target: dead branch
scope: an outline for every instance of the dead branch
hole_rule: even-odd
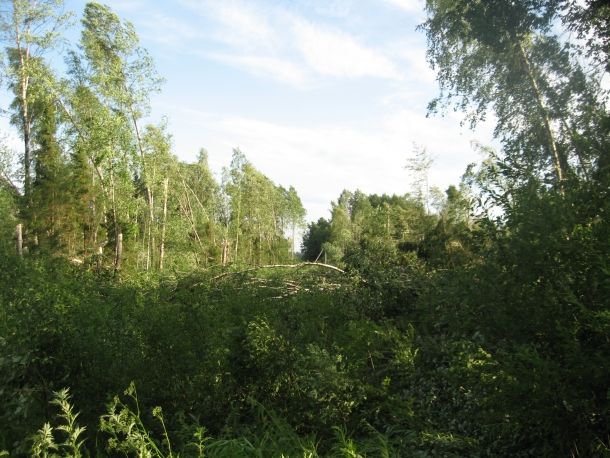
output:
[[[21,192],[17,186],[7,177],[4,174],[0,173],[0,185],[4,185],[5,186],[13,193],[18,196],[21,196]]]
[[[298,268],[306,266],[315,266],[322,267],[333,270],[337,271],[343,274],[345,273],[345,271],[334,266],[328,264],[309,262],[303,262],[303,263],[288,265],[272,265],[258,266],[234,272],[226,272],[216,276],[211,279],[216,280],[223,277],[231,275],[235,275],[257,270],[261,269],[284,268]]]

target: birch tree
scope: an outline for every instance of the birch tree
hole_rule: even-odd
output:
[[[557,183],[574,174],[587,178],[594,155],[599,153],[578,141],[602,118],[589,115],[604,109],[600,104],[604,92],[595,73],[586,73],[576,57],[577,49],[552,34],[551,30],[557,15],[559,1],[539,0],[524,1],[466,0],[427,0],[426,7],[428,18],[421,26],[428,36],[428,59],[433,69],[438,70],[437,79],[441,92],[440,96],[429,104],[429,112],[433,113],[450,107],[465,112],[465,120],[473,127],[491,111],[497,120],[495,134],[504,144],[508,164],[520,170],[522,176],[534,175],[542,178],[547,170]]]
[[[31,171],[32,163],[31,150],[33,113],[31,108],[36,100],[36,94],[31,91],[33,79],[45,80],[50,77],[48,67],[44,66],[43,56],[55,49],[62,43],[62,33],[71,22],[72,12],[63,12],[64,0],[1,0],[0,5],[0,41],[6,45],[6,51],[1,62],[1,69],[5,82],[18,98],[18,103],[14,104],[12,116],[16,121],[24,143],[23,159],[24,193],[28,199],[31,191]]]
[[[85,82],[102,103],[119,118],[131,124],[133,149],[138,153],[132,160],[135,165],[139,165],[139,175],[144,185],[148,215],[148,228],[152,227],[154,219],[153,171],[147,166],[146,149],[140,120],[150,112],[150,98],[153,93],[160,91],[160,86],[164,80],[157,74],[152,58],[139,44],[139,39],[132,23],[122,20],[107,6],[92,2],[86,4],[82,23],[83,27],[80,43],[81,57],[73,53],[73,60],[83,62],[81,66]],[[147,236],[147,253],[151,252],[153,231],[149,229]],[[131,148],[123,143],[123,152],[129,152]],[[147,255],[146,265],[150,265],[150,256]]]
[[[287,220],[291,234],[291,245],[292,257],[294,260],[295,252],[295,243],[298,229],[305,229],[305,221],[306,211],[298,194],[293,186],[290,186],[286,193],[287,211]]]
[[[420,146],[413,144],[413,156],[408,158],[405,168],[409,173],[411,177],[411,187],[415,194],[416,198],[424,207],[426,209],[426,213],[429,213],[430,192],[429,175],[429,171],[434,163],[434,158],[430,155],[425,147]]]

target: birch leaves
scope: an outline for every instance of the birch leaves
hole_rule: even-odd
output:
[[[473,127],[478,122],[487,118],[490,108],[496,121],[495,134],[503,143],[507,166],[520,171],[521,176],[533,176],[558,182],[572,176],[588,179],[603,148],[591,141],[581,141],[589,132],[597,130],[603,119],[602,99],[606,96],[599,83],[599,75],[594,71],[586,72],[578,58],[577,48],[550,33],[557,13],[557,2],[551,1],[514,2],[485,0],[478,2],[467,0],[428,0],[426,7],[428,18],[421,27],[428,36],[428,59],[432,67],[438,70],[437,80],[441,91],[440,96],[429,105],[429,113],[451,107],[465,112],[465,120]]]
[[[230,259],[234,261],[240,261],[252,264],[275,263],[285,259],[290,250],[294,256],[296,232],[304,226],[305,210],[295,189],[291,187],[287,190],[281,186],[277,186],[267,177],[254,168],[239,149],[235,149],[230,168],[224,170],[223,190],[227,197],[225,215],[226,213],[225,237],[233,254]],[[290,236],[291,247],[286,244],[286,235]]]
[[[0,0],[0,38],[7,45],[2,68],[8,88],[15,96],[10,113],[24,140],[23,169],[16,186],[4,170],[0,170],[0,186],[20,194],[19,181],[23,176],[25,199],[15,197],[23,225],[24,248],[29,252],[62,252],[75,259],[94,259],[99,274],[104,266],[114,270],[135,267],[147,270],[180,267],[184,269],[233,262],[262,263],[289,262],[305,212],[296,191],[278,186],[252,166],[237,149],[223,184],[217,182],[207,163],[207,154],[203,149],[196,164],[181,163],[174,155],[166,118],[154,126],[145,121],[150,112],[151,97],[159,91],[164,80],[158,75],[152,58],[141,46],[133,25],[121,19],[107,6],[93,2],[87,3],[82,18],[80,39],[74,49],[60,53],[61,29],[70,23],[71,14],[62,14],[63,0]],[[50,49],[64,56],[67,72],[62,78],[57,78],[42,55]]]
[[[19,130],[24,142],[23,162],[24,166],[24,194],[29,197],[31,188],[31,130],[33,118],[31,107],[36,101],[36,95],[31,92],[32,79],[42,81],[50,78],[50,72],[42,60],[43,55],[58,47],[61,42],[61,33],[70,24],[72,14],[59,12],[64,4],[63,0],[1,0],[0,5],[0,41],[6,45],[6,52],[1,62],[2,73],[8,86],[16,96],[17,103],[13,105],[12,117]]]

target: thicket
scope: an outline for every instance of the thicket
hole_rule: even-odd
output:
[[[609,120],[606,91],[601,83],[608,61],[608,6],[599,2],[429,0],[426,5],[429,61],[438,71],[442,95],[430,105],[431,111],[451,107],[464,111],[467,122],[476,123],[491,110],[496,118],[500,152],[475,144],[485,157],[468,167],[459,184],[441,192],[427,183],[431,161],[424,148],[417,148],[407,167],[413,175],[413,193],[401,197],[344,191],[331,206],[331,217],[308,225],[302,242],[303,263],[293,259],[295,235],[304,218],[296,190],[277,187],[237,151],[220,184],[211,176],[203,150],[196,164],[183,164],[173,157],[165,125],[140,128],[150,93],[160,82],[149,57],[139,46],[132,26],[98,3],[87,4],[79,49],[68,54],[69,77],[56,79],[40,57],[56,44],[54,34],[32,38],[30,55],[9,46],[3,71],[16,98],[10,109],[24,142],[21,171],[15,171],[9,149],[0,148],[0,456],[81,456],[426,457],[610,456],[610,227]],[[10,19],[19,27],[68,23],[52,11],[61,1],[11,2],[16,14],[1,16],[2,39],[10,37]],[[551,33],[560,24],[584,38],[577,46]],[[23,255],[15,250],[15,225],[23,225]]]
[[[99,274],[63,259],[32,258],[21,260],[5,250],[0,271],[2,311],[2,448],[27,455],[40,440],[31,436],[46,423],[55,428],[64,423],[52,401],[61,388],[69,387],[78,424],[86,427],[81,453],[112,455],[122,449],[137,456],[177,456],[403,456],[607,456],[608,448],[609,371],[608,312],[610,222],[606,184],[566,185],[561,192],[539,187],[524,188],[504,215],[504,226],[485,219],[468,233],[469,257],[453,268],[451,257],[426,256],[375,237],[364,236],[346,255],[343,273],[316,265],[290,269],[259,269],[247,272],[222,267],[188,275],[172,273],[153,278],[125,272],[116,277],[110,268]],[[449,224],[441,219],[422,243],[439,253],[456,246],[456,235],[443,230]],[[60,431],[45,433],[56,443],[64,439]]]

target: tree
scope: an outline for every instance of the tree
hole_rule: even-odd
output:
[[[227,232],[233,231],[235,239],[234,248],[235,256],[237,256],[239,248],[240,238],[242,231],[242,219],[244,211],[244,206],[246,179],[245,168],[249,163],[243,153],[237,147],[233,152],[232,160],[229,169],[223,169],[223,189],[229,198],[229,220],[226,221],[226,228]],[[227,233],[227,240],[228,242],[229,236]]]
[[[261,264],[264,258],[272,262],[287,258],[289,247],[285,237],[283,223],[293,221],[296,229],[299,223],[299,215],[303,210],[297,206],[300,201],[295,190],[290,201],[288,197],[290,193],[277,186],[266,176],[254,168],[241,151],[237,148],[233,150],[231,166],[223,170],[223,182],[222,189],[228,198],[222,219],[227,235],[226,240],[232,239],[231,247],[233,251],[232,260],[246,262],[252,264]]]
[[[305,227],[305,219],[306,211],[302,204],[301,200],[293,186],[290,186],[285,195],[286,203],[286,218],[290,228],[291,234],[292,256],[294,260],[296,233],[297,229]]]
[[[3,136],[0,136],[0,183],[2,187],[17,196],[20,195],[20,191],[16,184],[16,174],[15,153],[7,144],[7,137]]]
[[[428,153],[426,148],[414,144],[413,149],[414,157],[408,158],[405,169],[409,171],[412,178],[412,182],[411,186],[413,189],[417,198],[425,208],[427,213],[429,213],[430,190],[429,183],[429,171],[434,163],[434,158]]]
[[[588,51],[588,56],[605,67],[606,72],[610,72],[610,3],[606,0],[586,0],[585,2],[575,1],[567,1],[567,10],[563,15],[562,20],[570,29],[576,31],[580,39],[586,40]]]
[[[430,102],[429,111],[433,113],[452,105],[466,113],[466,119],[473,126],[486,116],[490,105],[497,120],[495,135],[504,142],[508,164],[527,172],[521,175],[540,175],[551,167],[556,183],[575,173],[588,177],[592,159],[601,152],[584,148],[578,140],[600,122],[600,117],[589,114],[603,110],[600,97],[603,92],[595,73],[587,74],[575,57],[575,48],[549,33],[558,14],[559,0],[506,1],[488,0],[428,0],[426,6],[428,18],[420,27],[426,31],[428,39],[428,60],[433,68],[438,68],[437,78],[441,91],[440,97]]]
[[[304,234],[301,247],[303,260],[313,262],[320,259],[323,250],[322,245],[330,241],[331,235],[331,223],[324,218],[319,218],[318,222],[312,222],[307,224],[307,228]]]
[[[64,219],[63,210],[70,212],[71,207],[75,210],[79,207],[70,197],[77,197],[69,191],[75,190],[69,188],[69,173],[68,167],[62,157],[62,151],[57,140],[57,133],[59,121],[56,107],[48,101],[47,97],[37,97],[34,103],[30,105],[32,115],[32,155],[35,171],[29,196],[31,205],[27,212],[36,238],[36,245],[43,245],[43,237],[53,241],[46,245],[46,248],[56,247],[59,243],[59,235],[63,229],[76,222],[68,218]],[[37,89],[41,90],[40,84],[34,81],[30,88],[32,93]],[[15,102],[21,101],[18,97]]]
[[[330,243],[336,248],[332,251],[330,246],[324,251],[329,251],[340,252],[340,255],[343,256],[349,243],[353,241],[352,226],[352,215],[350,202],[352,199],[353,193],[347,190],[343,190],[336,202],[331,202],[331,222],[332,226]]]
[[[60,103],[69,120],[65,130],[73,162],[83,169],[89,176],[90,197],[88,214],[91,236],[88,241],[95,246],[107,236],[106,242],[117,248],[118,235],[122,233],[127,209],[133,202],[134,191],[130,188],[131,181],[119,183],[119,179],[130,175],[129,162],[123,152],[129,141],[128,125],[121,115],[104,104],[91,88],[79,60],[71,59],[69,63],[69,72],[74,78],[66,84],[67,100]],[[125,196],[116,190],[121,189],[129,190]],[[124,200],[129,195],[129,201]]]
[[[150,95],[159,91],[163,80],[156,72],[153,61],[146,51],[139,46],[139,39],[132,24],[127,21],[123,21],[108,7],[94,2],[90,2],[86,5],[82,22],[83,28],[79,47],[82,52],[82,57],[73,52],[71,59],[74,74],[79,76],[91,91],[123,126],[118,132],[122,137],[109,139],[112,144],[119,148],[123,154],[135,150],[136,154],[131,158],[121,156],[139,168],[137,172],[143,184],[148,211],[147,252],[150,253],[154,244],[152,227],[154,220],[153,172],[147,164],[146,148],[140,123],[141,119],[150,112]],[[150,265],[150,256],[146,256],[146,265]],[[131,124],[131,130],[127,130],[127,123]]]
[[[189,211],[185,218],[191,222],[190,229],[198,242],[199,248],[203,250],[205,259],[204,264],[219,258],[218,244],[220,243],[226,258],[228,241],[226,232],[222,234],[221,240],[217,239],[217,232],[227,229],[229,225],[227,221],[222,219],[223,209],[221,191],[208,165],[208,154],[206,150],[201,148],[198,155],[197,160],[194,164],[178,164],[178,179],[180,183],[175,192],[177,199],[187,207],[191,204]]]
[[[18,188],[14,183],[15,179],[15,168],[14,151],[6,145],[6,137],[0,137],[0,232],[3,240],[10,240],[13,232],[17,223],[17,201],[21,194]]]
[[[149,216],[146,233],[147,239],[146,264],[146,270],[150,269],[153,263],[155,248],[155,239],[159,240],[153,223],[155,220],[162,221],[161,245],[159,247],[159,267],[163,265],[161,257],[164,251],[165,226],[167,193],[169,185],[168,181],[172,164],[171,150],[172,146],[171,136],[167,132],[167,120],[165,119],[157,126],[149,124],[145,126],[141,140],[143,152],[141,170],[149,172],[148,179],[144,182],[146,191],[152,203],[149,207]],[[155,206],[152,197],[158,193],[154,192],[158,190],[162,197],[161,205]],[[156,212],[164,213],[163,217],[154,218]]]
[[[62,40],[61,33],[70,23],[72,13],[60,12],[64,4],[64,0],[3,0],[0,4],[0,39],[7,47],[7,52],[2,62],[2,72],[10,89],[17,95],[18,103],[13,105],[13,117],[16,121],[24,142],[23,164],[24,170],[24,195],[29,198],[31,187],[31,131],[33,116],[31,108],[40,92],[36,94],[31,92],[31,84],[33,79],[44,80],[50,78],[49,70],[44,64],[42,58],[45,54],[58,47]]]

